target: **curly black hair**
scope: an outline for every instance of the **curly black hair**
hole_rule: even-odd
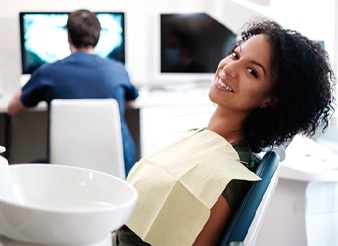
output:
[[[250,146],[254,152],[258,152],[267,147],[277,146],[292,139],[296,134],[300,133],[307,136],[313,136],[319,127],[324,131],[329,124],[329,121],[334,111],[335,101],[334,95],[335,79],[327,52],[316,42],[309,39],[296,31],[282,28],[282,26],[271,20],[257,18],[246,24],[246,29],[241,33],[240,38],[236,44],[239,45],[255,35],[262,34],[266,35],[271,47],[272,56],[270,61],[271,71],[274,86],[272,90],[273,95],[277,97],[278,101],[273,106],[266,108],[258,108],[251,113],[244,122],[245,133]]]

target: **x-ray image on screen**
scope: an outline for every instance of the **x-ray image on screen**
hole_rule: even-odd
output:
[[[22,70],[23,74],[30,74],[43,64],[47,63],[51,63],[64,58],[70,54],[69,45],[67,39],[67,34],[66,25],[68,17],[68,13],[64,12],[50,13],[26,12],[20,14],[21,53],[22,57]],[[101,30],[99,42],[95,48],[95,54],[96,54],[104,58],[116,59],[124,63],[125,59],[124,50],[125,46],[124,35],[124,13],[101,12],[96,14],[101,24]]]

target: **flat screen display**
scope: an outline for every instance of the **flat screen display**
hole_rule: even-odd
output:
[[[234,45],[236,40],[236,34],[234,33],[225,26],[207,14],[206,13],[178,14],[170,13],[170,14],[160,14],[160,72],[163,74],[189,74],[187,73],[203,74],[214,73],[220,60],[224,58],[230,52]]]
[[[47,63],[51,63],[70,55],[69,45],[67,39],[67,34],[66,25],[69,12],[19,12],[21,53],[22,69],[22,74],[30,74],[43,64]],[[104,58],[113,58],[125,63],[125,36],[124,13],[120,12],[96,12],[97,16],[101,24],[101,30],[99,42],[95,48],[95,53]]]

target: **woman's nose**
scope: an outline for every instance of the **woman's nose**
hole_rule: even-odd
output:
[[[222,70],[225,75],[228,76],[232,77],[232,78],[236,77],[238,73],[237,70],[238,72],[238,66],[237,68],[236,62],[231,62],[229,63],[228,63],[224,66]]]

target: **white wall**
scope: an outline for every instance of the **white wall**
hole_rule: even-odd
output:
[[[135,85],[156,84],[156,67],[158,61],[156,47],[158,39],[158,29],[159,12],[207,12],[236,33],[244,22],[253,14],[267,15],[274,18],[285,26],[299,30],[311,38],[325,40],[327,48],[333,61],[335,58],[335,51],[334,33],[334,11],[335,5],[334,0],[271,0],[271,6],[260,6],[253,4],[246,0],[136,0],[94,0],[31,0],[27,1],[17,0],[11,0],[10,3],[1,6],[0,15],[0,94],[13,94],[20,86],[20,77],[21,73],[18,12],[23,11],[70,11],[80,8],[87,8],[94,11],[123,11],[126,15],[126,66]]]
[[[314,40],[325,40],[325,48],[328,52],[331,58],[334,67],[336,67],[336,57],[337,55],[334,50],[337,43],[334,36],[335,32],[335,5],[336,0],[327,0],[323,1],[317,0],[272,0],[271,5],[271,10],[269,14],[282,24],[284,27],[299,30],[303,34]],[[291,8],[287,6],[292,6]]]
[[[313,40],[325,40],[325,47],[331,57],[332,61],[336,60],[335,47],[338,42],[333,41],[338,38],[334,36],[338,31],[335,30],[335,13],[338,9],[335,3],[335,0],[327,0],[323,1],[317,0],[270,0],[270,6],[263,6],[251,3],[255,0],[230,0],[226,1],[222,0],[213,0],[210,5],[207,5],[207,11],[222,23],[233,28],[233,31],[237,32],[248,19],[253,15],[260,15],[272,18],[280,23],[283,27],[293,29],[299,31]]]

